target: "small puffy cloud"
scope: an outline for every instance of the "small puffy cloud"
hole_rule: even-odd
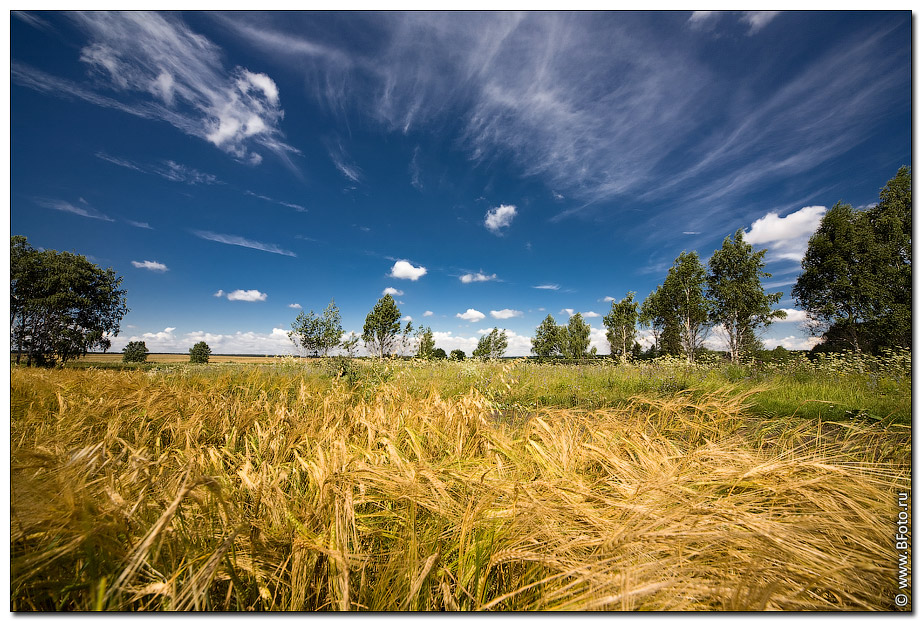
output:
[[[560,314],[564,314],[564,313],[568,315],[568,317],[572,317],[575,313],[574,309],[570,308],[564,308],[558,313]]]
[[[472,322],[476,322],[481,320],[485,318],[484,314],[474,309],[470,308],[464,313],[459,313],[455,316],[464,320]]]
[[[403,322],[410,322],[413,320],[412,316],[407,315],[403,317],[402,317],[400,321]]]
[[[483,282],[494,280],[498,277],[495,273],[491,275],[486,275],[481,272],[476,273],[478,274],[465,274],[459,277],[462,283]]]
[[[560,289],[560,286],[557,284],[541,284],[543,285],[532,286],[533,288],[538,289],[547,290],[551,290],[555,291]]]
[[[826,211],[824,206],[807,206],[782,218],[775,212],[771,212],[753,222],[749,230],[744,233],[744,240],[750,244],[755,245],[767,246],[770,251],[770,258],[774,260],[782,259],[800,262],[804,255],[810,238],[818,227]]]
[[[389,275],[392,277],[402,279],[407,279],[415,281],[427,273],[427,269],[421,266],[417,267],[412,265],[410,262],[403,260],[397,260],[393,266]]]
[[[254,289],[252,290],[241,290],[239,289],[227,294],[227,299],[231,301],[241,301],[250,302],[265,301],[267,297],[267,294]]]
[[[222,290],[224,289],[220,289],[212,295],[215,297],[223,297],[225,294],[226,293]]]
[[[601,317],[599,313],[593,311],[589,311],[582,314],[584,318],[596,318]]]
[[[604,302],[613,302],[617,300],[613,297],[611,296],[606,296],[601,300]]]
[[[400,296],[404,295],[404,291],[391,287],[387,287],[382,291],[382,295]]]
[[[810,321],[806,311],[795,309],[780,309],[786,312],[787,316],[783,319],[775,319],[774,322],[779,323],[805,322]]]
[[[136,268],[149,270],[157,272],[163,272],[168,271],[168,267],[164,264],[154,261],[146,260],[142,262],[136,261],[131,261],[131,264]]]
[[[433,312],[430,310],[428,310],[423,313],[423,317],[429,317],[433,315]]]
[[[501,310],[491,310],[490,313],[491,316],[496,319],[509,319],[515,317],[522,317],[523,315],[522,311],[510,309],[503,309]]]
[[[288,305],[289,308],[298,309],[302,309],[302,306],[298,303],[292,303]]]
[[[499,234],[501,229],[505,228],[510,226],[513,219],[517,213],[516,206],[512,205],[501,205],[487,211],[484,223],[488,230],[495,234]]]

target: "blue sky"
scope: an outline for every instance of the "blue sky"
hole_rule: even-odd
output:
[[[601,316],[631,290],[640,301],[659,284],[678,253],[696,250],[704,261],[739,227],[755,247],[767,249],[767,290],[785,292],[779,307],[795,311],[762,335],[767,346],[810,347],[790,294],[807,240],[826,210],[838,201],[869,206],[901,165],[911,165],[911,21],[909,12],[676,12],[576,13],[11,13],[11,234],[26,235],[34,247],[74,251],[123,275],[129,309],[113,349],[143,338],[152,352],[183,352],[204,338],[216,353],[292,353],[286,333],[300,309],[319,312],[335,297],[346,330],[361,333],[365,316],[388,287],[412,324],[432,327],[437,346],[471,352],[481,334],[495,326],[507,330],[510,355],[527,355],[534,329],[549,312],[562,324],[576,311],[587,317],[598,352],[608,353]]]

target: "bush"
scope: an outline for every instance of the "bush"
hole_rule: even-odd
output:
[[[450,357],[452,360],[461,361],[465,360],[466,356],[464,351],[459,349],[451,350]]]
[[[208,363],[211,354],[211,350],[207,343],[202,341],[194,345],[189,351],[191,363]]]
[[[128,363],[141,363],[146,362],[147,358],[148,350],[144,341],[132,341],[127,344],[123,350],[123,362]]]

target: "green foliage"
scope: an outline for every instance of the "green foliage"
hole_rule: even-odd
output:
[[[459,349],[451,350],[450,356],[451,360],[460,361],[464,361],[466,357],[465,351]]]
[[[27,365],[51,366],[84,355],[91,349],[100,348],[106,351],[111,345],[110,337],[118,335],[120,321],[128,311],[125,301],[125,290],[120,289],[122,281],[111,268],[103,270],[82,256],[53,250],[35,251],[24,236],[11,236],[10,275],[11,294],[10,301],[11,336],[16,352],[17,364],[24,353]]]
[[[448,356],[443,348],[434,348],[432,355],[433,360],[447,360]]]
[[[332,349],[339,345],[344,332],[341,323],[340,313],[333,298],[321,316],[316,316],[312,309],[308,314],[300,313],[292,324],[292,329],[288,334],[293,343],[300,348],[309,356],[327,356]]]
[[[662,354],[677,356],[683,352],[680,341],[678,320],[675,315],[664,294],[662,284],[648,295],[641,306],[638,321],[642,326],[649,327],[653,333],[654,343],[651,347],[651,354]]]
[[[563,338],[566,328],[557,325],[552,315],[548,314],[541,324],[537,327],[535,337],[531,339],[532,345],[531,351],[536,355],[542,357],[560,356],[563,352]]]
[[[577,313],[570,317],[569,323],[566,327],[565,340],[562,348],[566,356],[572,359],[580,359],[586,357],[590,341],[590,327],[583,319],[581,313]]]
[[[706,272],[696,252],[682,252],[670,268],[661,290],[659,303],[663,306],[663,312],[670,318],[674,318],[678,329],[679,340],[689,362],[694,362],[696,351],[700,349],[708,331],[709,305],[705,295]]]
[[[190,363],[197,363],[206,364],[209,362],[209,358],[211,354],[211,350],[207,343],[203,341],[200,341],[193,346],[189,351],[190,357]]]
[[[480,359],[497,358],[504,356],[508,343],[506,333],[497,328],[493,328],[490,333],[483,335],[478,342],[477,346],[473,352],[473,356]]]
[[[786,316],[785,312],[771,309],[782,297],[783,293],[766,294],[760,279],[771,277],[764,269],[765,250],[754,252],[752,246],[743,240],[743,230],[739,228],[733,236],[726,237],[721,248],[716,250],[709,261],[709,272],[707,276],[707,295],[709,302],[709,315],[710,321],[724,328],[732,362],[739,362],[741,353],[754,348],[757,343],[756,330]]]
[[[123,362],[130,363],[141,363],[146,362],[148,353],[149,351],[144,341],[132,341],[127,344],[123,350]]]
[[[838,203],[825,214],[817,231],[811,238],[802,263],[803,270],[792,291],[794,298],[817,322],[816,332],[822,332],[825,339],[822,349],[834,350],[846,346],[856,351],[869,349],[876,352],[887,346],[911,346],[912,285],[911,266],[911,172],[903,166],[881,191],[878,205],[866,211],[857,210],[846,204]]]
[[[417,357],[419,358],[428,360],[434,358],[435,354],[435,342],[431,328],[425,327],[420,327],[417,334],[418,340]],[[444,354],[444,350],[442,350],[443,358],[445,358]]]
[[[606,336],[610,346],[612,356],[618,356],[624,362],[635,346],[636,326],[638,318],[638,304],[634,299],[635,292],[629,292],[625,298],[617,302],[613,301],[611,310],[603,319],[603,324],[607,327]]]
[[[401,333],[400,312],[390,293],[378,300],[371,312],[367,315],[363,329],[362,339],[371,354],[383,357],[391,355],[398,346],[398,338]]]

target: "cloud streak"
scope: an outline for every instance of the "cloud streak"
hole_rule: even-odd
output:
[[[207,231],[201,231],[195,230],[191,232],[198,237],[207,240],[229,245],[234,245],[261,251],[293,257],[297,256],[295,253],[282,248],[275,244],[265,243],[247,239],[241,236],[230,234],[224,234]]]

